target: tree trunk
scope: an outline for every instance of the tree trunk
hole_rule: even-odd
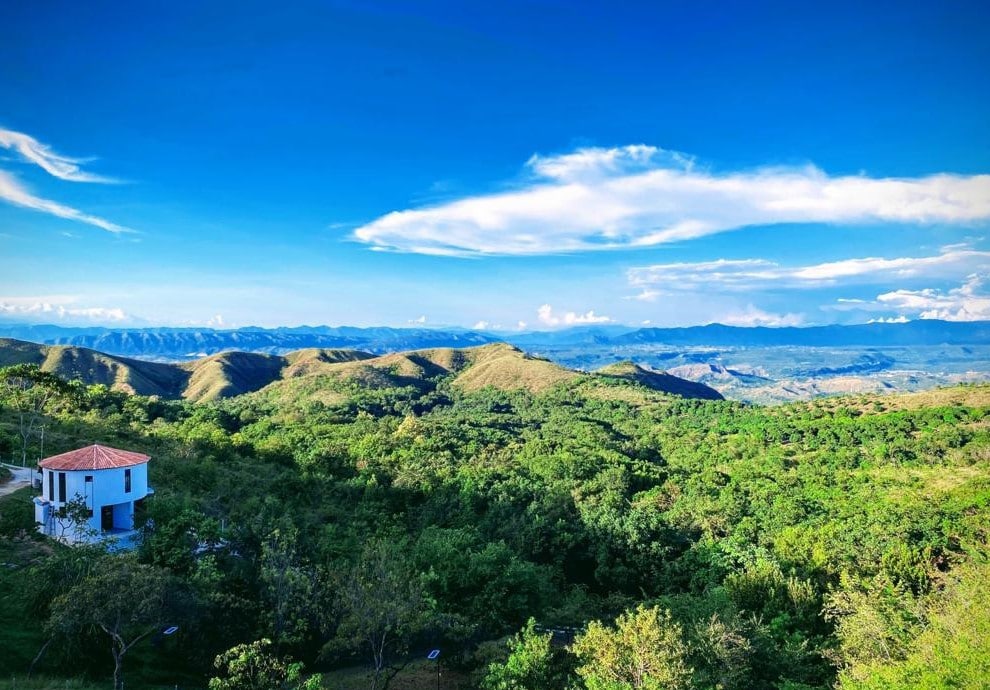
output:
[[[123,653],[117,653],[116,650],[113,654],[115,666],[113,678],[114,684],[114,690],[123,690],[122,665],[122,661]]]
[[[27,678],[30,679],[34,669],[37,664],[41,659],[44,655],[54,638],[49,638],[42,646],[36,656],[32,661],[29,667],[27,674]]]

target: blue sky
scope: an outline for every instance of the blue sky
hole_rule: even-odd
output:
[[[8,321],[117,325],[451,325],[492,329],[549,328],[582,323],[784,325],[914,318],[990,319],[990,61],[990,7],[984,2],[910,3],[696,3],[99,3],[50,2],[11,5],[0,25],[0,318]]]

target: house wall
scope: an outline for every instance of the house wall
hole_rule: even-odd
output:
[[[101,510],[103,506],[114,505],[114,528],[131,529],[133,525],[133,505],[135,501],[145,498],[148,492],[147,470],[148,462],[126,468],[95,470],[66,471],[43,469],[42,476],[42,498],[50,501],[47,512],[40,505],[36,508],[36,519],[40,524],[45,525],[44,517],[62,507],[64,503],[59,501],[59,474],[64,472],[66,484],[65,498],[67,503],[77,496],[85,497],[87,506],[94,512],[88,523],[88,528],[99,532],[101,528]],[[125,472],[128,468],[131,473],[131,492],[125,492]],[[84,480],[88,475],[93,478],[90,484]],[[49,495],[49,488],[53,489],[53,495]]]

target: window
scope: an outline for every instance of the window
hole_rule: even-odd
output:
[[[60,472],[58,475],[58,487],[59,491],[58,496],[58,501],[62,503],[66,502],[66,476],[64,472]]]
[[[84,497],[88,502],[88,517],[92,518],[94,514],[92,506],[93,496],[93,476],[88,475],[84,477],[85,496]]]
[[[50,501],[54,501],[54,472],[50,470],[47,472],[48,478],[48,492],[47,499]]]
[[[125,493],[131,493],[131,469],[125,469],[124,476],[124,489]]]

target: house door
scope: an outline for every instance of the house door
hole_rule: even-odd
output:
[[[108,531],[113,529],[113,505],[109,506],[103,506],[101,509],[101,530]]]

